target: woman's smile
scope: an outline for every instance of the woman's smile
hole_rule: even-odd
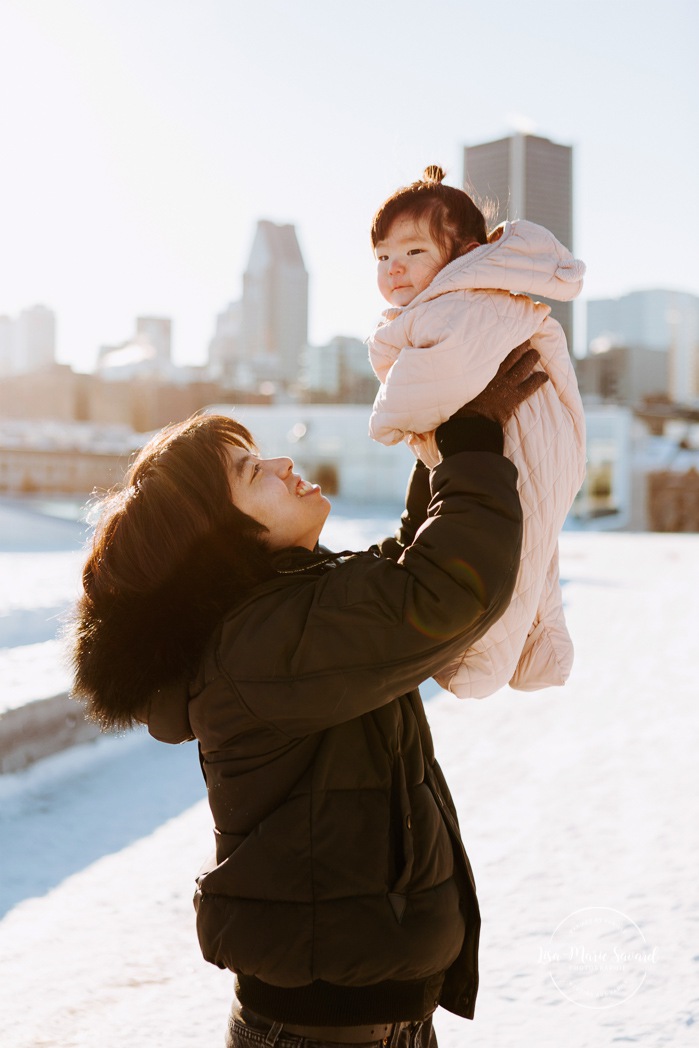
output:
[[[322,495],[320,487],[294,473],[292,460],[287,457],[264,459],[235,446],[229,446],[229,482],[233,503],[242,511],[264,526],[267,531],[266,544],[272,549],[300,546],[313,550],[316,546],[323,526],[330,510],[330,502]]]

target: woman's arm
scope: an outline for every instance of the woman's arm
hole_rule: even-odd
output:
[[[295,575],[261,590],[224,622],[218,646],[218,666],[251,714],[288,736],[301,737],[362,715],[415,688],[459,652],[468,648],[508,606],[518,570],[523,519],[516,488],[516,468],[501,454],[462,451],[446,457],[430,474],[431,499],[428,518],[398,561],[368,553],[350,558],[322,575]]]
[[[504,292],[454,292],[415,309],[410,329],[406,334],[408,341],[399,352],[376,396],[369,423],[370,436],[387,446],[397,443],[411,433],[425,434],[434,430],[490,382],[512,346],[530,337],[537,331],[548,312],[548,307],[511,296]]]
[[[436,435],[444,458],[429,474],[431,497],[426,520],[398,561],[369,553],[354,557],[319,576],[292,575],[282,588],[272,583],[224,623],[219,645],[219,666],[250,712],[287,736],[301,737],[372,711],[419,685],[455,654],[468,648],[503,613],[510,600],[518,570],[522,532],[522,514],[517,492],[515,467],[502,456],[502,426],[481,416],[451,419]],[[501,420],[547,379],[530,371],[539,355],[523,346],[512,352],[495,385],[485,390],[478,409]]]
[[[412,544],[418,529],[425,521],[431,496],[429,481],[430,471],[420,460],[416,460],[409,478],[406,494],[406,505],[396,532],[380,542],[378,548],[382,554],[394,560],[398,559],[406,547]]]

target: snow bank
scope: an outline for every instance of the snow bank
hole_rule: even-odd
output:
[[[0,499],[0,715],[35,700],[43,699],[68,691],[69,677],[61,647],[56,638],[63,616],[78,592],[85,526],[77,522],[48,516],[29,506]]]

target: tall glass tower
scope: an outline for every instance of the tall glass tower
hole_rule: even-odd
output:
[[[487,216],[493,226],[505,220],[525,219],[547,227],[562,244],[573,251],[573,148],[535,135],[516,133],[505,138],[464,148],[464,184],[467,191],[474,190],[480,204],[488,204],[492,210]],[[573,349],[573,303],[548,301],[552,314],[564,329],[571,354]]]

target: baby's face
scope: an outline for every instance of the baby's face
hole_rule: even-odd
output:
[[[427,225],[408,218],[397,218],[391,227],[385,239],[376,245],[375,254],[377,261],[377,278],[379,290],[385,299],[393,306],[406,306],[429,285],[436,274],[445,264],[440,250],[427,231]]]

